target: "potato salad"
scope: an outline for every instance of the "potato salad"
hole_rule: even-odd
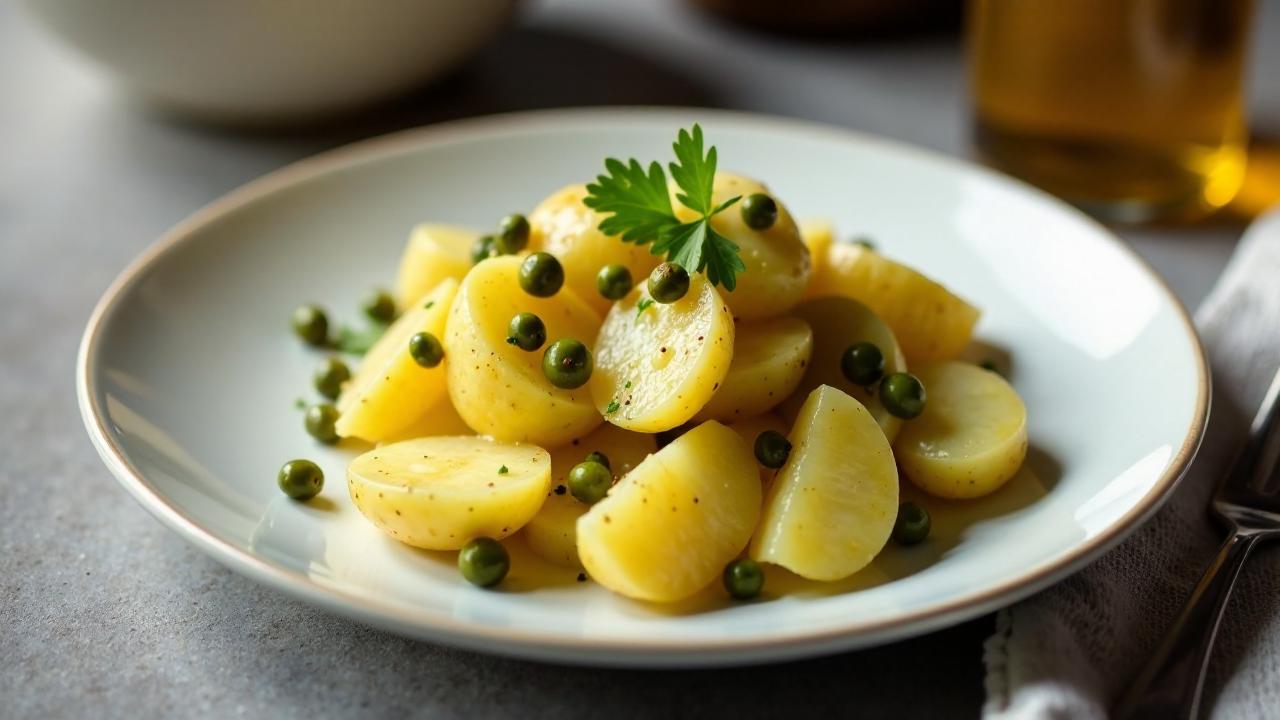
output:
[[[980,310],[921,272],[896,261],[867,240],[844,240],[829,221],[798,222],[763,180],[719,170],[717,154],[697,126],[678,132],[669,163],[608,159],[596,180],[555,190],[535,207],[505,217],[489,232],[429,222],[412,228],[390,291],[374,291],[363,305],[364,326],[334,328],[322,307],[304,304],[292,314],[294,332],[307,344],[326,352],[312,381],[324,402],[304,407],[304,429],[319,442],[356,447],[344,478],[352,501],[376,532],[417,548],[456,552],[460,576],[478,587],[500,586],[513,561],[505,540],[517,534],[535,555],[630,599],[659,603],[681,601],[717,583],[731,599],[750,600],[763,592],[766,563],[813,581],[840,581],[864,569],[890,542],[905,546],[927,542],[931,523],[926,509],[901,499],[901,482],[940,498],[970,501],[994,492],[1018,473],[1027,452],[1027,412],[1017,392],[994,365],[963,362]],[[280,468],[278,486],[303,503],[323,491],[324,474],[316,463],[298,458]]]

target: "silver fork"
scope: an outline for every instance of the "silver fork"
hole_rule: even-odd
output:
[[[1280,535],[1280,473],[1275,471],[1280,454],[1280,375],[1278,370],[1251,426],[1248,441],[1219,485],[1212,503],[1212,511],[1231,533],[1196,586],[1159,647],[1115,708],[1115,718],[1195,718],[1199,715],[1205,672],[1224,610],[1244,562],[1257,542]]]

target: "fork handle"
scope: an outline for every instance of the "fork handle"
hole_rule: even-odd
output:
[[[1241,569],[1258,537],[1254,534],[1235,531],[1226,541],[1194,589],[1178,617],[1168,631],[1158,650],[1142,670],[1116,707],[1114,718],[1126,720],[1184,718],[1193,719],[1198,716],[1206,668],[1224,610]]]

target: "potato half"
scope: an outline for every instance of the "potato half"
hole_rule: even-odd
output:
[[[751,322],[741,322],[736,325],[733,358],[727,374],[712,398],[694,417],[695,422],[713,419],[729,422],[767,412],[792,393],[804,377],[813,347],[813,334],[805,320],[794,317],[780,317]]]
[[[470,251],[479,234],[470,229],[456,226],[436,224],[420,224],[412,229],[399,265],[395,287],[395,295],[398,307],[404,310],[409,308],[442,281],[449,278],[461,281],[472,265]]]
[[[386,445],[362,454],[350,463],[347,474],[349,490],[355,505],[373,524],[397,540],[413,546],[435,550],[456,550],[475,537],[503,538],[519,530],[541,507],[551,481],[550,455],[540,447],[524,444],[502,443],[475,436],[454,436],[415,439]]]
[[[357,437],[374,443],[395,436],[437,406],[446,402],[446,361],[435,368],[425,368],[417,364],[409,350],[409,340],[415,333],[424,332],[443,339],[447,316],[458,289],[458,281],[447,277],[433,290],[404,312],[384,333],[365,355],[353,377],[346,383],[336,403],[340,415],[334,427],[341,437]]]
[[[726,563],[738,555],[749,540],[760,513],[760,481],[752,451],[737,433],[711,420],[691,430],[646,459],[611,489],[608,495],[577,521],[579,557],[592,579],[614,592],[636,599],[667,603],[685,598],[718,579]]]
[[[445,330],[444,343],[448,373],[448,392],[455,408],[466,424],[479,432],[501,440],[529,442],[551,448],[587,433],[602,422],[587,387],[564,389],[553,386],[542,373],[541,360],[546,347],[559,338],[576,338],[590,347],[599,326],[598,316],[566,287],[550,298],[537,298],[523,291],[517,280],[521,259],[510,255],[485,260],[474,267],[461,284]],[[520,312],[532,312],[542,319],[547,329],[547,343],[537,351],[527,352],[507,342],[509,321]]]
[[[926,390],[927,401],[922,415],[904,425],[895,445],[904,474],[916,485],[930,494],[946,498],[975,498],[994,492],[1015,475],[1024,461],[1028,447],[1026,409],[1020,397],[1010,384],[998,374],[968,363],[948,362],[922,368],[917,373]]]
[[[603,217],[581,203],[587,193],[585,186],[580,184],[565,187],[543,200],[529,216],[531,228],[531,247],[550,253],[558,258],[565,270],[565,284],[601,315],[607,313],[613,301],[600,296],[595,279],[602,268],[611,264],[619,264],[628,268],[635,283],[642,283],[661,259],[649,253],[646,248],[603,233],[597,228]]]
[[[896,519],[899,499],[898,476],[892,449],[876,421],[858,401],[833,387],[821,386],[812,392],[802,409],[789,437],[794,447],[768,492],[759,529],[752,541],[750,555],[758,561],[777,564],[807,579],[831,581],[850,576],[871,562],[887,542]]]
[[[595,369],[589,385],[598,410],[611,423],[629,430],[652,433],[672,429],[691,419],[717,392],[731,367],[735,337],[734,322],[727,305],[701,273],[693,273],[687,295],[673,304],[654,303],[642,287],[635,288],[627,297],[615,304],[601,327],[596,341]]]

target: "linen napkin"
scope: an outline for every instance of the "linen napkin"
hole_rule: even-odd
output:
[[[1242,444],[1249,424],[1280,363],[1280,210],[1257,221],[1246,233],[1232,260],[1195,319],[1209,357],[1214,381],[1211,414],[1203,444],[1190,471],[1162,509],[1126,541],[1072,577],[998,614],[996,633],[985,642],[986,688],[985,718],[1004,720],[1031,718],[1102,718],[1156,647],[1226,533],[1210,521],[1206,508],[1216,483]],[[1264,543],[1252,553],[1231,596],[1206,681],[1204,707],[1213,718],[1280,718],[1280,551]]]

